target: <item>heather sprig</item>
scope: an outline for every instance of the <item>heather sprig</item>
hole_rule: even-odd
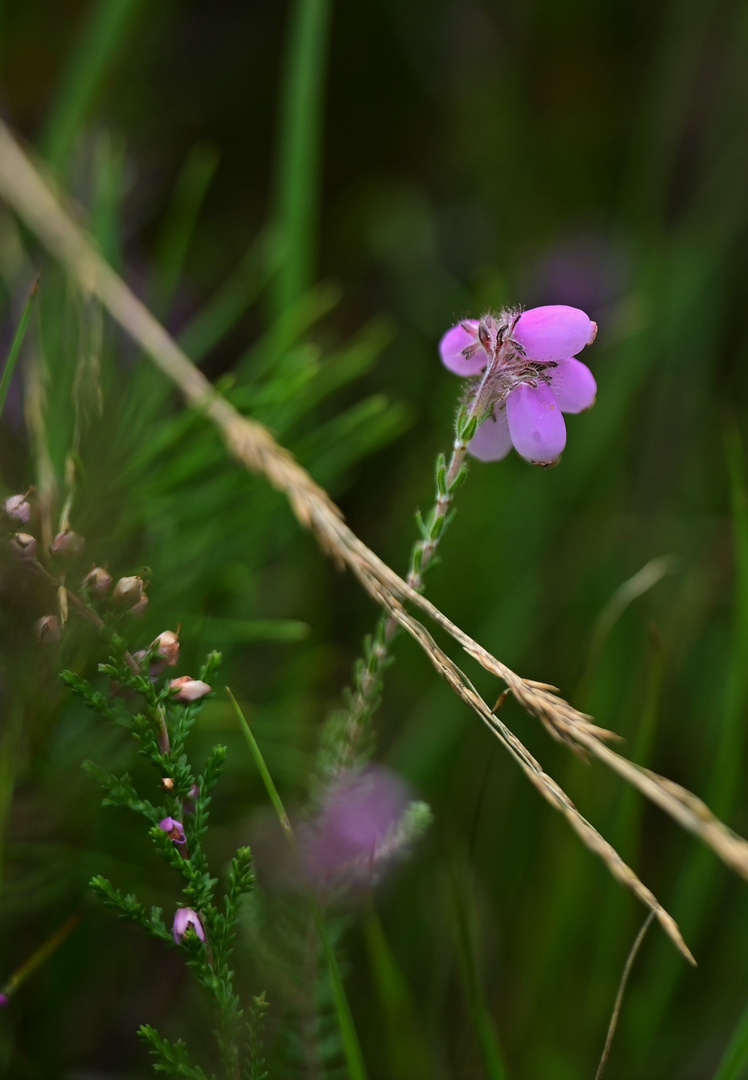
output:
[[[122,918],[138,923],[147,933],[181,952],[195,980],[212,1002],[217,1015],[216,1041],[226,1080],[262,1077],[261,1040],[253,1025],[263,1010],[256,1007],[247,1016],[234,989],[230,963],[242,897],[252,890],[254,882],[250,849],[242,846],[233,857],[223,898],[216,898],[217,877],[212,875],[201,843],[208,826],[210,798],[225,763],[226,747],[215,746],[199,774],[190,762],[186,740],[212,687],[206,680],[216,678],[221,654],[210,652],[197,677],[157,682],[162,667],[178,660],[177,636],[168,631],[158,636],[149,648],[136,653],[135,665],[122,636],[111,632],[111,656],[98,667],[113,689],[108,697],[93,688],[87,680],[69,670],[62,673],[63,682],[96,713],[127,728],[139,744],[139,753],[150,761],[158,775],[159,802],[140,795],[129,775],[116,776],[90,761],[85,763],[86,772],[103,787],[103,805],[128,809],[144,818],[156,852],[182,879],[182,899],[169,930],[161,908],[148,908],[133,894],[127,894],[98,874],[90,883],[98,898]],[[172,1044],[147,1025],[140,1029],[141,1038],[149,1045],[156,1073],[197,1078],[207,1075],[190,1062],[187,1048],[181,1040]],[[179,692],[188,682],[191,690],[186,696]]]
[[[514,446],[530,463],[546,467],[557,464],[567,438],[562,412],[582,412],[595,404],[596,384],[590,371],[575,355],[594,341],[598,326],[581,310],[560,304],[520,311],[511,309],[458,323],[444,334],[438,347],[443,365],[449,370],[469,380],[455,417],[453,446],[449,459],[440,451],[435,466],[435,499],[428,513],[415,512],[420,537],[413,546],[406,581],[414,590],[423,591],[426,571],[435,563],[438,547],[452,518],[454,495],[467,477],[467,454],[483,461],[500,460]],[[348,770],[360,770],[371,757],[374,744],[372,719],[380,703],[384,673],[390,661],[390,645],[399,628],[391,615],[381,614],[373,634],[365,639],[362,657],[354,665],[352,686],[344,692],[344,707],[330,716],[321,733],[316,789],[323,791]]]

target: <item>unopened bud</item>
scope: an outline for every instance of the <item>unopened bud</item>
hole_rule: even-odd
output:
[[[210,685],[200,680],[195,680],[188,676],[182,676],[169,682],[169,688],[175,701],[181,703],[190,703],[200,699],[210,693],[212,689]]]
[[[26,560],[34,560],[36,556],[37,541],[35,537],[29,534],[23,533],[15,533],[11,540],[11,545],[16,554]]]
[[[130,614],[136,617],[141,617],[144,613],[149,603],[149,598],[145,595],[128,610]]]
[[[82,582],[83,587],[92,593],[95,593],[101,596],[105,596],[111,588],[113,579],[106,569],[101,567],[94,567],[87,573]]]
[[[30,505],[26,499],[25,495],[13,495],[5,499],[4,507],[6,515],[13,520],[20,523],[25,524],[29,522],[31,514],[31,509]]]
[[[151,650],[155,652],[158,658],[164,661],[165,666],[176,666],[179,659],[180,646],[178,632],[166,631],[158,635],[151,645]]]
[[[131,608],[142,600],[144,596],[144,583],[141,577],[138,576],[122,577],[117,581],[111,598],[114,603],[124,608]]]
[[[168,793],[172,792],[174,788],[174,782],[173,778],[169,777],[163,777],[161,781],[161,786],[162,790]]]
[[[56,535],[49,549],[51,554],[58,556],[71,558],[80,554],[85,546],[85,539],[73,531],[68,529],[60,532]]]
[[[55,615],[47,615],[39,619],[36,624],[37,638],[37,643],[42,644],[49,644],[59,641],[61,634],[60,619]]]

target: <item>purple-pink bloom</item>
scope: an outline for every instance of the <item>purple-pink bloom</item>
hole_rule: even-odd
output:
[[[171,838],[174,843],[182,845],[186,843],[186,838],[183,826],[181,822],[171,817],[166,817],[159,822],[159,827]]]
[[[467,448],[473,456],[484,461],[500,460],[513,447],[532,464],[549,465],[557,462],[566,444],[566,428],[561,412],[578,413],[591,407],[595,402],[596,384],[591,372],[575,355],[594,340],[598,327],[582,310],[564,305],[551,305],[532,309],[520,314],[505,312],[499,317],[488,315],[480,320],[466,320],[446,332],[439,345],[443,364],[454,373],[467,377],[481,376],[479,392],[488,414]]]
[[[177,944],[181,943],[188,929],[192,929],[201,941],[205,942],[205,933],[199,915],[192,908],[180,908],[176,911],[173,923],[173,935],[174,939]]]
[[[332,784],[323,797],[318,814],[302,833],[302,851],[306,871],[310,879],[319,885],[328,886],[334,883],[351,885],[370,883],[381,869],[380,863],[390,854],[386,841],[392,836],[410,800],[405,784],[392,772],[382,766],[370,766],[360,772],[346,771]]]
[[[10,999],[4,994],[0,993],[0,1007],[4,1007],[8,1005]]]

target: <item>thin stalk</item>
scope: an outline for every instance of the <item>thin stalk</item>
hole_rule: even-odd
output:
[[[333,776],[346,769],[356,767],[366,756],[370,739],[370,721],[379,704],[385,669],[390,659],[390,646],[398,630],[398,624],[392,616],[384,613],[379,618],[373,635],[365,640],[363,656],[355,666],[353,682],[345,713],[333,715],[323,736],[323,773]],[[413,547],[406,579],[408,584],[419,592],[423,590],[425,572],[433,561],[440,542],[450,521],[454,496],[467,474],[466,456],[469,443],[489,409],[495,366],[494,362],[488,366],[470,403],[459,408],[455,424],[455,438],[449,463],[443,454],[439,454],[436,463],[436,499],[425,520],[418,512],[417,519],[422,537]]]
[[[258,744],[231,690],[227,687],[228,694],[259,773],[302,876],[307,900],[325,953],[334,994],[337,1015],[343,1041],[350,1080],[367,1080],[367,1074],[360,1045],[337,962],[318,901],[311,885],[306,878],[297,839],[280,796],[268,769]]]

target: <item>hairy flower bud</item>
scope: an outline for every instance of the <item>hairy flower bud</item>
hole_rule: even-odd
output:
[[[85,546],[85,539],[70,529],[67,529],[58,533],[55,537],[49,549],[51,554],[58,556],[71,558],[80,554]]]
[[[188,929],[192,929],[199,939],[204,942],[205,940],[205,933],[199,915],[192,908],[180,908],[176,911],[173,923],[173,935],[174,939],[177,944],[181,943]]]
[[[42,644],[48,644],[59,641],[61,634],[60,620],[57,616],[49,614],[36,621],[37,643]]]
[[[90,592],[103,596],[107,595],[112,585],[113,579],[106,569],[101,567],[94,567],[87,573],[82,582],[83,587]]]
[[[186,838],[183,826],[181,822],[171,817],[166,817],[159,822],[159,826],[170,838],[176,844],[182,845],[186,843]]]
[[[27,500],[25,495],[14,495],[7,498],[4,503],[5,514],[14,521],[24,524],[29,522],[31,514],[31,507]]]
[[[29,534],[23,533],[15,533],[11,540],[11,546],[17,555],[26,560],[34,560],[36,556],[37,542],[35,537]]]
[[[188,676],[182,676],[169,682],[169,688],[175,701],[181,703],[190,703],[200,699],[210,693],[212,689],[210,685],[202,681],[193,679]]]
[[[158,657],[164,661],[165,666],[169,666],[173,667],[177,665],[179,658],[180,646],[178,632],[166,631],[158,635],[151,645],[151,650],[155,652]]]
[[[114,588],[111,599],[117,605],[124,608],[131,608],[140,602],[144,597],[144,583],[141,577],[137,576],[122,577],[118,580]]]

